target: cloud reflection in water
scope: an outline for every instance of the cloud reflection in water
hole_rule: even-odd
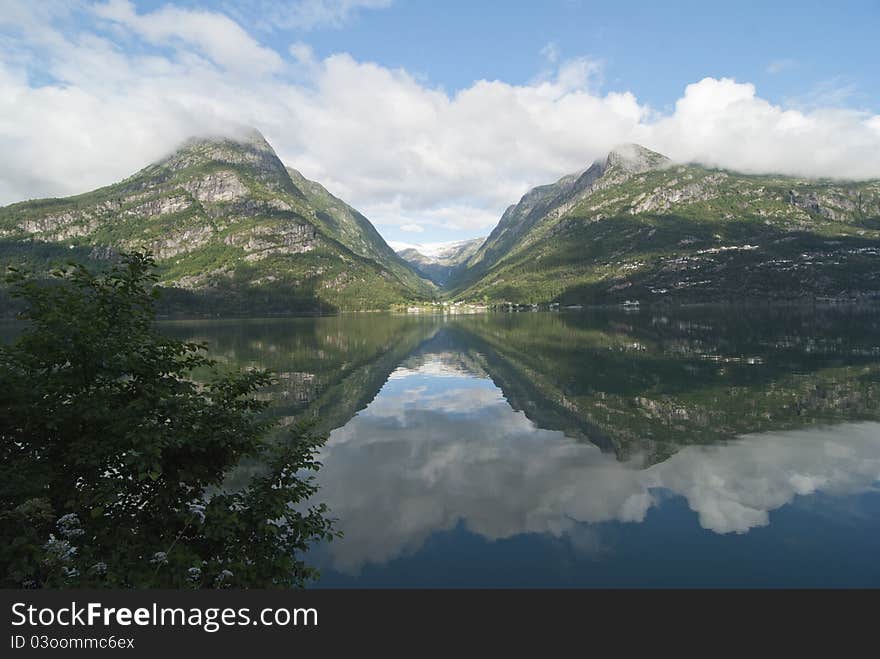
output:
[[[332,433],[322,455],[324,466],[319,475],[322,498],[339,518],[346,537],[326,548],[333,569],[356,574],[366,563],[383,563],[418,551],[430,535],[464,524],[468,530],[492,541],[530,532],[565,536],[588,551],[599,548],[598,538],[586,533],[583,523],[642,522],[649,510],[660,502],[662,490],[685,498],[703,527],[717,533],[741,533],[769,523],[769,512],[791,502],[795,496],[820,492],[831,495],[855,494],[872,489],[880,478],[880,423],[864,423],[739,437],[736,441],[710,446],[686,446],[666,461],[644,469],[640,458],[624,462],[590,444],[576,442],[557,431],[538,428],[521,412],[513,410],[490,379],[469,374],[439,354],[426,355],[422,364],[396,370],[373,402],[345,425]]]

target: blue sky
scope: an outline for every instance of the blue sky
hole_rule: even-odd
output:
[[[260,128],[283,159],[365,212],[390,242],[427,243],[486,235],[503,211],[528,189],[584,167],[621,141],[637,141],[677,159],[752,171],[776,171],[807,176],[880,177],[880,90],[875,55],[880,2],[773,2],[589,2],[573,0],[542,2],[431,2],[424,0],[319,0],[234,2],[0,1],[0,148],[10,155],[0,167],[0,204],[31,197],[77,193],[124,177],[173,148],[180,139],[197,132],[225,132],[242,123]]]
[[[389,67],[402,67],[451,91],[469,87],[476,79],[497,79],[516,84],[528,83],[547,66],[542,52],[550,44],[560,58],[587,57],[603,61],[605,89],[634,92],[641,100],[661,109],[670,109],[686,85],[706,77],[729,77],[757,84],[763,97],[775,102],[795,101],[834,91],[845,95],[845,103],[878,111],[880,80],[877,63],[880,3],[874,1],[834,3],[809,1],[789,2],[594,2],[571,0],[489,2],[400,0],[384,10],[363,11],[343,29],[316,29],[303,35],[321,57],[344,50],[359,60],[375,61]],[[284,33],[272,35],[276,47],[284,47]]]

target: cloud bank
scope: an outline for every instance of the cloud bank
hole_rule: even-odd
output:
[[[188,136],[248,124],[261,129],[284,160],[361,210],[391,239],[424,232],[427,239],[484,236],[505,209],[531,187],[583,168],[619,142],[636,141],[680,161],[693,161],[745,171],[846,178],[880,178],[880,115],[834,107],[788,108],[763,100],[753,84],[725,78],[704,78],[686,86],[670,114],[658,113],[628,91],[601,91],[601,63],[585,59],[559,61],[546,57],[552,68],[527,85],[480,79],[464,89],[448,92],[401,70],[358,60],[343,52],[318,59],[301,40],[282,53],[261,42],[259,29],[251,30],[220,11],[167,6],[143,13],[126,0],[113,0],[96,4],[4,3],[0,24],[0,204],[38,197],[79,193],[121,179],[163,155]],[[357,9],[387,2],[301,2],[289,20],[308,26],[345,20]]]

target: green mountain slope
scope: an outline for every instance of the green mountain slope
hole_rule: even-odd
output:
[[[21,202],[0,209],[0,266],[20,262],[41,267],[66,255],[87,256],[94,260],[111,259],[115,251],[149,247],[157,257],[162,284],[172,290],[166,302],[179,311],[269,312],[381,308],[428,296],[432,289],[402,262],[363,216],[298,175],[296,183],[265,139],[255,131],[240,139],[199,139],[188,142],[170,156],[113,185],[75,197]]]
[[[324,229],[356,254],[373,260],[380,264],[413,290],[427,295],[431,294],[433,287],[421,277],[388,245],[368,219],[358,211],[330,193],[319,183],[306,179],[299,171],[287,166],[287,171],[292,181],[305,196],[309,204],[315,213],[315,222],[320,224]]]
[[[626,145],[584,171],[533,190],[507,210],[486,242],[449,284],[456,299],[522,303],[613,304],[635,299],[642,303],[694,303],[753,300],[860,299],[880,297],[880,182],[807,181],[781,176],[752,176],[688,165],[675,165],[663,156],[636,145]]]

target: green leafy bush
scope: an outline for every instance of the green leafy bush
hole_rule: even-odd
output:
[[[219,375],[204,345],[163,338],[154,328],[155,274],[151,255],[133,253],[100,275],[77,263],[53,272],[49,282],[12,269],[9,278],[15,296],[25,301],[27,328],[14,344],[0,349],[0,583],[7,587],[242,587],[301,586],[316,575],[301,556],[312,543],[338,536],[324,506],[307,504],[317,490],[310,473],[320,468],[315,453],[324,441],[299,425],[282,434],[262,412],[267,404],[256,395],[273,380],[267,371],[255,370]],[[245,458],[262,466],[245,487],[229,492],[222,487],[227,473]],[[194,380],[193,369],[214,373],[208,380]]]

